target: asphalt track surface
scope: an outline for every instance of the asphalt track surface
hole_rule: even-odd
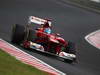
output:
[[[92,46],[88,43],[85,41],[84,37],[89,33],[94,31],[98,29],[100,29],[100,14],[97,14],[93,12],[88,11],[84,9],[78,8],[68,4],[64,3],[63,3],[59,0],[0,0],[0,38],[6,39],[6,40],[10,41],[11,29],[11,25],[18,23],[19,24],[23,24],[23,25],[27,23],[27,16],[32,15],[37,16],[43,18],[49,18],[53,19],[53,32],[57,32],[62,34],[63,37],[67,40],[71,40],[77,44],[77,49],[78,63],[74,64],[69,64],[61,61],[55,58],[43,55],[35,52],[27,51],[27,52],[44,61],[54,67],[64,72],[68,75],[100,75],[100,50],[99,50]]]

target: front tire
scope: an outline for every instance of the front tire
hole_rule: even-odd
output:
[[[30,29],[29,30],[28,36],[27,40],[30,41],[34,41],[36,38],[36,32],[34,30]]]
[[[73,54],[77,55],[76,54],[76,48],[75,43],[74,43],[70,41],[68,41],[68,45],[65,50],[65,52]]]

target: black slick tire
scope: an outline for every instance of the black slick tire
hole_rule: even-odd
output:
[[[12,30],[11,41],[13,43],[19,44],[24,40],[25,32],[25,27],[21,25],[17,24],[16,24],[12,26]]]

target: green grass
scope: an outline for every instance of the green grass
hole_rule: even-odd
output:
[[[17,60],[13,57],[6,53],[0,49],[0,75],[48,75],[48,73],[43,72],[31,66],[24,64],[21,62]]]

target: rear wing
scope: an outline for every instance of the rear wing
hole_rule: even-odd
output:
[[[43,19],[33,16],[29,16],[29,21],[28,22],[29,24],[34,23],[39,25],[43,24],[48,21],[48,22],[51,26],[51,21],[47,19]]]

